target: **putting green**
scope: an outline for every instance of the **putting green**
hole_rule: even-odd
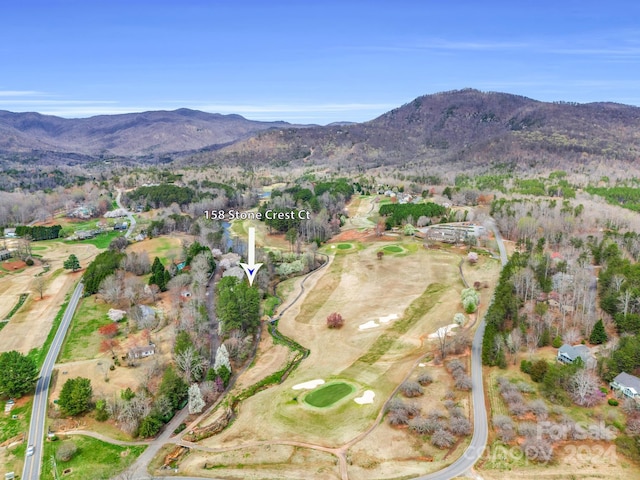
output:
[[[349,243],[340,243],[342,244],[338,244],[337,247],[338,249],[345,250],[353,248],[353,245]]]
[[[403,248],[400,247],[396,245],[388,245],[390,246],[386,246],[382,249],[386,252],[391,253],[399,253],[403,252]]]
[[[324,386],[313,391],[306,395],[304,399],[304,402],[312,406],[320,408],[328,407],[348,395],[355,391],[355,387],[349,384],[342,382],[338,382]]]

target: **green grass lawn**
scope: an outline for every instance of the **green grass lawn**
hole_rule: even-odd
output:
[[[112,322],[106,315],[111,306],[103,303],[97,303],[95,295],[81,299],[75,314],[72,320],[70,329],[65,339],[58,361],[62,363],[72,361],[94,358],[99,352],[99,347],[101,338],[97,331],[101,326],[103,326]]]
[[[324,386],[313,391],[305,396],[304,401],[308,404],[315,407],[321,408],[329,406],[355,391],[355,387],[349,384],[342,382],[334,383]]]
[[[77,243],[86,244],[91,244],[95,246],[100,249],[107,249],[111,241],[118,237],[123,235],[123,231],[110,231],[99,235],[94,238],[85,240],[78,241]]]
[[[342,243],[337,245],[337,248],[341,250],[347,250],[353,248],[353,245],[349,243]]]
[[[69,436],[65,440],[60,439],[54,442],[45,442],[43,453],[43,465],[41,479],[46,480],[53,480],[54,476],[52,472],[51,458],[64,442],[73,442],[77,447],[77,451],[73,458],[67,462],[57,461],[57,470],[58,478],[63,478],[67,480],[100,480],[114,477],[133,463],[138,456],[145,450],[146,446],[119,446],[100,441],[91,437],[79,436]],[[69,469],[69,474],[62,473]]]
[[[151,262],[157,255],[165,266],[181,258],[182,254],[182,248],[181,244],[173,239],[166,237],[158,237],[151,240],[153,247],[148,251]]]
[[[273,296],[269,296],[268,298],[264,300],[263,305],[263,311],[265,315],[272,316],[275,309],[279,304],[280,302],[278,298]]]
[[[404,249],[403,248],[396,245],[388,245],[383,248],[383,251],[386,253],[400,253],[404,251]]]
[[[9,414],[4,414],[0,415],[0,442],[3,442],[27,430],[30,419],[32,408],[32,402],[31,400],[19,407],[14,407]],[[0,406],[4,409],[5,402],[0,402]],[[18,415],[17,419],[12,418],[13,415]]]

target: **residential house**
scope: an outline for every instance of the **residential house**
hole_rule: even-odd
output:
[[[557,360],[566,364],[572,364],[578,357],[581,358],[587,368],[594,368],[597,364],[595,357],[591,353],[588,347],[584,345],[577,345],[573,346],[565,344],[560,347],[557,356]]]
[[[131,348],[128,352],[127,357],[130,359],[134,359],[145,358],[149,356],[154,355],[156,350],[155,344],[151,343],[151,344],[144,346],[140,346]]]
[[[15,238],[17,237],[16,232],[16,228],[5,228],[4,231],[4,236],[8,238]]]
[[[625,396],[631,398],[640,398],[640,378],[629,374],[625,372],[622,372],[614,378],[614,379],[610,384],[611,389],[621,392]]]
[[[80,240],[90,239],[94,237],[95,236],[92,231],[78,231],[77,233],[76,231],[77,238]]]
[[[10,258],[11,258],[12,254],[9,250],[3,249],[4,250],[0,250],[0,260],[6,260]]]

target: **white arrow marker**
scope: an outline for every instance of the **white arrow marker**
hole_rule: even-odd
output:
[[[246,274],[249,281],[250,285],[252,285],[258,270],[262,265],[261,263],[255,264],[255,228],[251,226],[248,230],[248,263],[240,263]]]

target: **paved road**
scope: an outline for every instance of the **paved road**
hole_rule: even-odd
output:
[[[133,231],[136,225],[136,221],[132,213],[121,204],[121,200],[122,190],[118,190],[118,193],[116,198],[116,202],[119,208],[123,209],[127,212],[127,216],[129,220],[129,228],[125,234],[125,238],[129,238]]]
[[[508,260],[506,249],[503,240],[501,233],[498,229],[494,219],[492,218],[487,220],[486,225],[493,231],[498,247],[500,255],[501,262],[503,267],[507,264]]]
[[[476,330],[472,344],[471,372],[474,419],[474,430],[470,444],[461,457],[445,469],[418,478],[418,480],[446,480],[462,475],[472,467],[482,455],[486,446],[488,434],[488,424],[484,393],[484,388],[482,376],[482,347],[485,324],[484,318]],[[489,219],[486,224],[494,233],[499,249],[502,266],[504,267],[508,260],[502,237],[493,219]]]
[[[474,413],[474,431],[470,444],[461,457],[454,462],[448,467],[437,472],[418,477],[417,480],[447,480],[463,475],[471,469],[484,452],[488,436],[488,422],[484,396],[484,388],[482,376],[482,343],[485,327],[484,319],[476,331],[472,344],[471,370],[473,407]],[[153,479],[154,477],[148,475],[145,467],[160,447],[171,435],[173,424],[151,446],[136,462],[134,468],[135,474],[133,479]],[[488,223],[489,228],[494,232],[500,254],[502,266],[506,265],[508,259],[502,237],[492,218]],[[162,479],[170,480],[198,480],[203,477],[168,477],[163,476]],[[294,301],[298,299],[304,291],[304,281],[301,285],[301,291]],[[280,315],[292,305],[289,304]]]
[[[34,445],[35,451],[34,456],[26,457],[22,476],[22,480],[39,480],[41,468],[44,433],[48,395],[52,371],[72,318],[83,290],[83,285],[81,281],[76,287],[65,311],[60,325],[56,333],[52,344],[48,352],[37,382],[33,405],[27,445]]]

